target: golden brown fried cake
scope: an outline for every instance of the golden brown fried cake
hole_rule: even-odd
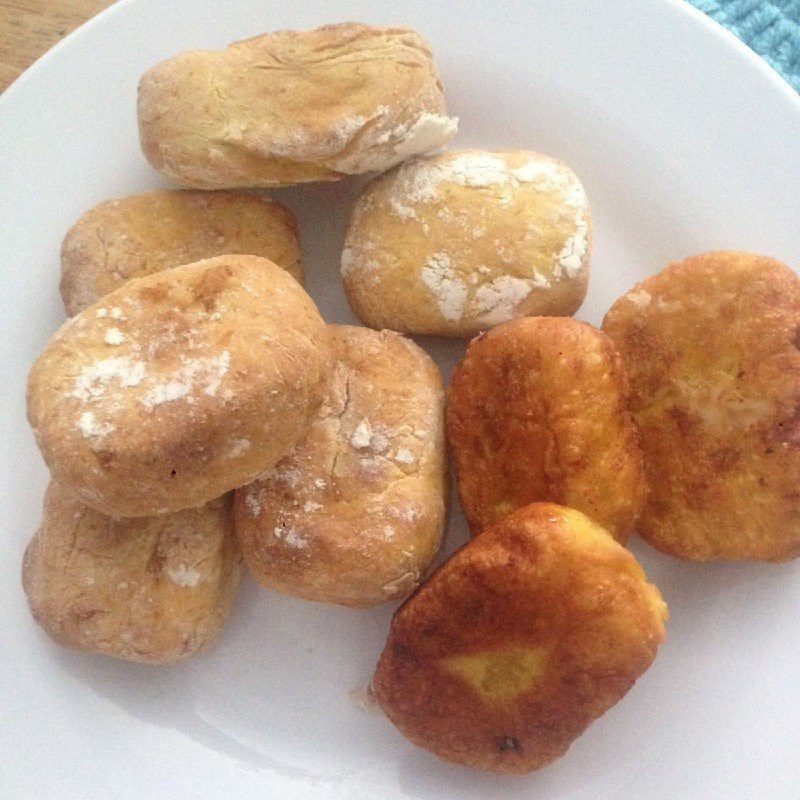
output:
[[[43,455],[55,478],[73,490],[88,505],[111,516],[144,516],[195,507],[248,482],[286,455],[302,435],[321,402],[330,367],[329,332],[310,298],[287,272],[259,257],[235,255],[217,257],[131,281],[64,324],[32,366],[28,383],[28,416]]]
[[[667,608],[633,556],[585,516],[576,511],[547,503],[535,503],[502,520],[459,549],[396,613],[372,683],[372,691],[384,713],[413,742],[447,760],[500,772],[525,773],[543,766],[564,754],[573,740],[596,718],[620,700],[650,664],[663,637]]]
[[[386,169],[409,157],[439,147],[453,137],[458,120],[447,117],[441,85],[429,46],[417,33],[407,28],[344,23],[303,31],[281,30],[234,43],[222,50],[194,50],[181,53],[149,69],[139,82],[138,101],[139,133],[144,154],[156,169],[182,185],[208,189],[244,186],[270,186],[338,179],[347,175]]]
[[[147,518],[113,519],[88,508],[64,487],[52,481],[45,496],[42,524],[26,549],[23,564],[23,583],[33,615],[43,628],[60,644],[129,660],[152,663],[170,663],[186,657],[217,639],[231,606],[240,575],[240,557],[233,533],[228,495],[197,509]]]
[[[265,197],[239,192],[214,192],[162,190],[141,193],[104,202],[84,213],[66,234],[61,251],[61,295],[68,314],[74,315],[133,278],[143,277],[162,270],[220,255],[243,254],[264,257],[285,269],[302,284],[301,256],[295,220],[287,208]]]
[[[427,354],[410,341],[393,332],[346,326],[330,326],[335,366],[326,399],[302,441],[271,472],[236,492],[235,522],[244,557],[256,579],[266,587],[314,600],[353,606],[367,606],[398,599],[416,587],[439,546],[443,532],[448,481],[444,449],[442,384],[438,369]]]
[[[471,530],[474,534],[520,507],[543,499],[582,510],[624,544],[635,524],[646,490],[638,438],[626,406],[627,381],[619,355],[610,339],[592,326],[572,319],[536,317],[508,322],[473,340],[453,374],[447,401],[447,432],[457,476],[458,491]]]
[[[632,413],[639,429],[651,491],[637,528],[656,548],[687,560],[750,559],[780,561],[800,555],[800,281],[789,267],[771,258],[743,252],[719,251],[690,257],[641,282],[614,304],[604,319],[603,328],[619,348],[630,376]]]
[[[468,337],[513,318],[534,315],[569,315],[578,309],[585,295],[588,281],[591,223],[585,191],[571,168],[556,160],[531,151],[492,152],[467,150],[450,151],[410,161],[369,183],[354,207],[342,257],[342,273],[348,300],[354,312],[367,325],[410,333]]]

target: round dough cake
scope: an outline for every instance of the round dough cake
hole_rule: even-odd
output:
[[[444,563],[396,613],[372,683],[372,692],[386,715],[412,742],[449,761],[505,773],[525,773],[543,766],[564,754],[573,740],[595,719],[620,700],[652,662],[663,637],[667,608],[655,586],[651,585],[634,557],[580,512],[547,503],[536,503],[519,510],[471,540]]]
[[[789,267],[772,258],[744,252],[720,251],[697,255],[669,265],[661,272],[639,283],[610,308],[602,328],[614,340],[626,364],[631,386],[630,408],[640,436],[651,492],[638,525],[639,533],[658,549],[681,558],[702,561],[716,559],[780,561],[800,556],[800,278]]]
[[[510,321],[473,340],[453,373],[447,401],[447,432],[457,477],[458,491],[473,535],[522,506],[535,501],[551,501],[581,510],[623,544],[632,532],[646,495],[646,482],[638,435],[627,406],[629,390],[623,363],[610,338],[587,323],[567,318],[528,318]]]
[[[368,606],[398,598],[416,587],[439,546],[443,533],[448,482],[444,450],[443,395],[439,371],[428,355],[412,342],[392,332],[345,326],[330,326],[335,366],[323,405],[303,440],[270,472],[236,493],[235,526],[246,562],[254,576],[268,588],[309,599],[352,606]]]
[[[134,661],[167,664],[181,659],[216,640],[227,617],[239,581],[241,560],[232,527],[229,495],[196,509],[146,518],[114,519],[90,509],[62,486],[52,481],[46,492],[42,524],[26,549],[22,569],[23,584],[34,618],[59,644]]]
[[[457,120],[447,117],[439,76],[427,43],[415,32],[407,28],[345,23],[304,31],[278,31],[237,42],[220,51],[197,50],[181,53],[149,69],[139,83],[138,112],[140,139],[146,157],[157,170],[181,184],[198,188],[287,185],[310,181],[335,180],[347,175],[386,169],[411,156],[438,148],[455,134]]]
[[[355,205],[342,254],[342,273],[348,300],[355,314],[368,326],[410,333],[468,337],[517,316],[569,316],[579,308],[587,290],[591,231],[591,223],[584,189],[572,170],[556,160],[528,151],[490,152],[473,150],[448,152],[413,160],[370,182]]]
[[[319,405],[330,368],[329,332],[310,298],[290,275],[270,262],[253,256],[220,256],[131,281],[62,326],[33,365],[28,380],[28,416],[43,455],[55,478],[73,490],[88,505],[111,516],[144,516],[195,507],[253,479],[290,451]]]
[[[68,314],[74,315],[130,280],[173,267],[220,255],[243,254],[264,257],[285,269],[302,284],[303,275],[297,229],[293,216],[284,206],[265,197],[239,192],[203,192],[159,189],[103,202],[82,215],[65,236],[61,250],[61,295]]]

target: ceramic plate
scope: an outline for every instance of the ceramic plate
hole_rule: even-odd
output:
[[[800,565],[690,565],[661,556],[637,540],[632,547],[671,605],[668,637],[652,669],[555,764],[527,778],[503,778],[448,765],[407,743],[379,713],[362,709],[353,696],[366,685],[386,634],[392,609],[353,611],[294,600],[244,584],[218,647],[169,669],[138,666],[57,648],[28,615],[18,575],[24,546],[38,523],[46,474],[23,415],[27,367],[64,317],[57,292],[60,239],[79,214],[100,200],[161,184],[139,151],[135,119],[136,80],[148,66],[184,48],[218,46],[274,28],[301,28],[343,20],[407,24],[420,30],[433,45],[451,110],[462,119],[455,146],[538,149],[570,163],[584,181],[592,205],[596,237],[589,294],[579,316],[596,324],[617,295],[673,258],[716,247],[752,248],[800,267],[800,98],[735,38],[678,0],[547,0],[433,3],[428,0],[311,0],[301,3],[128,0],[100,15],[45,56],[0,98],[0,276],[3,434],[0,557],[0,796],[5,800],[154,798],[351,800],[513,798],[674,800],[760,798],[795,800],[800,794],[800,623]],[[359,180],[274,192],[297,213],[305,249],[309,289],[329,321],[351,321],[337,272],[343,226]],[[464,345],[425,340],[447,374]],[[463,522],[455,512],[446,544],[450,550],[464,538]]]

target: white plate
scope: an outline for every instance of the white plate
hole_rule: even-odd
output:
[[[800,668],[800,565],[687,565],[659,555],[638,541],[633,547],[672,607],[667,640],[654,665],[622,702],[592,726],[561,761],[528,778],[501,778],[448,765],[411,746],[378,714],[362,710],[347,693],[368,683],[392,610],[356,612],[288,599],[244,585],[220,644],[208,653],[173,668],[148,668],[58,649],[39,631],[27,613],[18,573],[23,548],[38,522],[45,472],[23,417],[26,368],[63,318],[57,292],[59,239],[79,214],[97,201],[160,183],[139,152],[135,121],[135,82],[145,67],[186,47],[216,46],[273,28],[310,26],[349,19],[410,24],[431,40],[452,110],[462,118],[456,145],[536,148],[564,159],[582,176],[592,201],[596,235],[590,292],[580,316],[597,323],[613,298],[672,258],[720,246],[761,250],[800,267],[800,99],[771,70],[731,36],[679,1],[595,0],[459,3],[322,0],[300,3],[129,0],[101,15],[47,55],[0,99],[0,194],[3,410],[0,660],[0,798],[16,798],[189,798],[381,798],[529,798],[672,800],[760,798],[795,800],[800,793]],[[312,293],[329,321],[350,320],[336,270],[343,222],[356,187],[353,181],[277,193],[299,213]],[[432,347],[446,365],[463,345],[438,343]],[[461,539],[460,518],[448,536],[450,549]]]

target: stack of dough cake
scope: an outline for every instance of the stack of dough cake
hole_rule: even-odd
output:
[[[442,383],[428,355],[397,333],[326,325],[302,285],[304,274],[297,227],[289,209],[246,188],[329,180],[386,168],[442,145],[454,135],[457,121],[447,115],[438,73],[425,40],[410,29],[347,24],[266,34],[221,50],[184,52],[148,70],[139,86],[139,126],[144,154],[161,173],[187,188],[155,190],[105,201],[83,214],[66,234],[61,251],[61,295],[70,320],[61,327],[30,370],[27,395],[29,420],[51,476],[41,526],[26,550],[22,577],[35,619],[60,643],[137,661],[170,662],[187,656],[217,638],[231,605],[244,558],[257,580],[282,591],[346,605],[370,605],[403,596],[417,586],[442,541],[446,499]]]
[[[140,662],[163,663],[183,659],[218,638],[231,608],[243,565],[267,589],[321,602],[359,608],[402,599],[373,679],[373,694],[390,720],[411,740],[449,760],[502,772],[528,772],[555,759],[648,668],[663,637],[666,605],[624,545],[647,502],[646,464],[633,419],[625,365],[610,335],[572,319],[588,289],[592,226],[586,191],[572,168],[532,149],[437,151],[456,134],[431,51],[423,38],[409,28],[347,24],[269,33],[219,49],[186,51],[148,69],[138,85],[138,126],[143,153],[154,168],[182,189],[159,189],[101,202],[78,219],[62,241],[60,290],[68,318],[31,367],[27,389],[28,419],[51,475],[41,525],[23,555],[23,582],[34,617],[56,642]],[[256,190],[346,178],[376,172],[354,204],[340,257],[344,293],[364,327],[326,323],[306,290],[298,229],[289,210]],[[444,534],[449,484],[445,439],[454,455],[458,487],[473,539],[430,574]],[[437,365],[406,333],[471,339],[446,395]]]

